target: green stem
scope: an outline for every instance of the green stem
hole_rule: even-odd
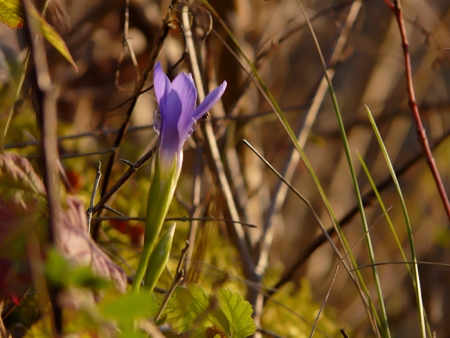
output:
[[[170,205],[179,176],[179,172],[177,172],[177,158],[175,157],[172,167],[166,171],[160,168],[159,161],[159,149],[154,156],[152,170],[153,170],[147,204],[147,209],[145,225],[144,246],[132,286],[132,290],[139,291],[142,281],[146,271],[151,254],[155,245],[158,240],[160,232]]]

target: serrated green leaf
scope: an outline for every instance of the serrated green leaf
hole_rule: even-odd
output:
[[[38,33],[42,35],[49,43],[55,47],[64,58],[71,63],[76,72],[78,69],[64,41],[60,35],[56,31],[41,15],[34,7],[30,5],[29,10],[32,20],[31,24],[33,28]]]
[[[219,334],[214,334],[212,333],[210,328],[201,328],[203,329],[199,330],[192,334],[189,334],[189,337],[196,338],[219,338],[224,337]]]
[[[230,327],[230,323],[228,319],[225,315],[220,307],[216,305],[212,312],[208,313],[207,316],[208,319],[213,325],[208,328],[208,337],[211,337],[213,333],[220,334],[222,338],[225,334],[228,337],[232,337],[232,333]]]
[[[0,0],[0,22],[1,22],[14,29],[17,28],[22,28],[23,24],[22,12],[20,0]]]
[[[142,293],[129,292],[131,293],[120,295],[111,299],[104,299],[99,305],[100,312],[106,317],[123,323],[127,323],[136,319],[152,317],[157,313],[161,302],[152,294],[146,292]]]
[[[209,297],[203,289],[197,285],[191,284],[189,288],[181,287],[176,288],[167,305],[164,312],[167,322],[171,324],[174,330],[183,333],[192,329],[194,323],[198,317],[205,314],[209,306]],[[201,322],[198,326],[204,326]]]
[[[254,321],[251,316],[253,312],[253,310],[249,302],[244,300],[240,294],[231,292],[228,288],[222,288],[218,290],[217,295],[219,306],[228,320],[230,325],[230,330],[233,338],[241,338],[247,337],[255,332],[256,328]]]
[[[220,307],[210,305],[211,298],[201,287],[195,284],[190,284],[188,288],[182,287],[177,287],[169,301],[164,313],[167,323],[171,324],[173,329],[182,333],[190,331],[190,336],[198,338],[205,337],[212,337],[213,333],[231,337],[230,323]]]

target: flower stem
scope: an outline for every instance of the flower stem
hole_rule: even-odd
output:
[[[142,254],[136,272],[132,287],[132,290],[139,291],[141,284],[147,268],[149,260],[156,242],[158,241],[159,235],[172,199],[179,175],[177,168],[177,158],[175,157],[171,167],[165,170],[160,167],[159,154],[159,150],[154,157],[152,164],[152,175],[147,204],[147,209],[145,226],[144,245]]]

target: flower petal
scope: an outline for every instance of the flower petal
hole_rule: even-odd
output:
[[[155,118],[155,129],[159,134],[159,157],[164,168],[169,168],[174,159],[182,154],[182,150],[184,143],[189,136],[197,120],[207,112],[221,97],[225,90],[227,83],[225,82],[218,88],[212,91],[199,106],[195,109],[197,97],[197,91],[191,74],[180,73],[171,83],[163,71],[159,62],[155,64],[154,73],[154,88],[159,107],[160,124]]]
[[[168,78],[162,69],[160,62],[157,62],[154,69],[154,79],[153,83],[156,96],[160,110],[162,111],[166,110],[167,104],[167,95],[171,88],[171,84]]]
[[[215,103],[220,99],[226,89],[227,83],[228,82],[224,81],[221,86],[220,86],[207,95],[203,102],[198,106],[193,115],[193,119],[197,120],[210,110]]]
[[[180,73],[174,80],[172,84],[172,90],[177,92],[182,103],[183,109],[181,116],[181,118],[185,118],[188,114],[191,119],[194,112],[197,97],[197,91],[194,83],[191,74],[187,75],[184,73]]]
[[[167,105],[165,111],[161,110],[161,120],[160,143],[160,155],[164,160],[164,165],[169,165],[169,162],[174,160],[175,153],[179,152],[182,148],[184,141],[179,131],[178,123],[182,110],[183,103],[180,98],[177,92],[172,89],[167,95]]]
[[[193,119],[194,112],[197,96],[197,91],[191,75],[192,74],[187,75],[184,73],[180,73],[174,80],[172,84],[172,90],[177,92],[182,103],[182,110],[178,120],[178,126],[179,136],[182,143],[181,146],[189,135],[196,120]]]

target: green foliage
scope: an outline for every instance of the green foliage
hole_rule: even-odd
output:
[[[146,271],[144,281],[144,286],[147,291],[152,292],[166,265],[168,260],[173,239],[175,231],[176,223],[173,223],[162,235],[159,240],[151,254]]]
[[[23,26],[23,22],[21,5],[19,0],[0,0],[0,21],[5,24],[12,28],[20,28]]]
[[[61,37],[56,31],[39,13],[32,5],[29,8],[32,19],[32,24],[34,28],[39,33],[65,58],[69,62],[70,62],[76,72],[78,69],[64,41]]]
[[[30,13],[31,21],[31,25],[35,31],[43,36],[49,43],[53,45],[66,60],[71,63],[76,71],[77,67],[64,41],[56,31],[40,14],[31,4],[28,8]],[[0,21],[6,24],[12,28],[22,28],[24,20],[23,12],[20,0],[2,0],[0,3]]]
[[[50,325],[50,321],[48,320],[41,320],[35,324],[28,330],[24,336],[24,338],[32,338],[37,337],[48,338],[52,337],[52,335]]]
[[[155,316],[161,304],[153,294],[146,292],[137,293],[135,292],[129,292],[129,293],[108,298],[103,299],[99,304],[99,309],[105,318],[112,319],[122,323],[127,323],[137,319]]]
[[[134,290],[139,290],[141,282],[144,277],[149,261],[151,255],[155,246],[158,242],[162,227],[172,200],[180,173],[180,169],[177,165],[178,158],[176,156],[168,168],[163,168],[160,164],[160,155],[158,149],[152,159],[152,167],[150,188],[148,194],[145,225],[144,245],[141,256],[132,286]]]
[[[243,300],[242,296],[238,293],[232,293],[228,288],[220,288],[217,293],[217,297],[220,308],[230,323],[230,330],[232,337],[246,337],[254,333],[256,329],[256,327],[251,317],[253,311],[249,303]]]
[[[190,330],[194,327],[194,321],[202,315],[206,316],[209,303],[209,297],[203,289],[193,284],[189,288],[179,287],[176,288],[174,293],[170,299],[168,304],[165,309],[164,314],[167,321],[171,324],[173,329],[180,332],[186,332]],[[209,326],[202,323],[197,326]],[[206,318],[202,319],[206,321]]]
[[[201,11],[181,3],[167,11],[173,16],[163,21],[164,2],[130,2],[129,22],[121,2],[110,2],[98,12],[95,4],[72,1],[60,12],[52,6],[66,1],[50,1],[47,13],[38,13],[42,7],[26,7],[27,18],[21,0],[0,0],[0,20],[13,29],[3,26],[0,47],[0,128],[3,134],[1,149],[21,154],[13,159],[11,153],[0,159],[0,304],[14,309],[2,318],[8,331],[21,326],[26,337],[53,337],[47,294],[62,302],[64,337],[151,337],[153,327],[167,337],[247,337],[258,327],[287,338],[308,337],[315,328],[314,337],[342,337],[338,329],[343,326],[348,334],[382,336],[415,336],[421,321],[444,337],[445,315],[440,319],[425,313],[434,297],[445,296],[446,269],[429,263],[421,272],[423,301],[417,271],[412,284],[419,304],[412,306],[407,270],[420,267],[411,260],[445,263],[444,251],[450,247],[450,231],[438,199],[435,184],[422,158],[403,166],[413,156],[420,157],[411,120],[405,116],[404,81],[386,60],[404,60],[382,46],[399,46],[384,29],[358,29],[373,26],[367,19],[380,18],[380,28],[393,17],[380,15],[372,5],[370,15],[358,16],[360,1],[326,6],[317,2],[307,8],[325,57],[326,69],[319,67],[300,12],[295,10],[295,3],[285,0],[240,6],[237,1],[206,2]],[[201,87],[207,89],[224,79],[230,84],[221,108],[211,112],[212,121],[201,121],[185,148],[185,161],[174,199],[160,207],[159,181],[151,197],[161,222],[155,228],[146,224],[156,247],[150,255],[141,292],[131,291],[130,281],[141,284],[134,276],[141,256],[151,174],[150,162],[143,166],[108,200],[107,205],[126,216],[122,217],[105,208],[92,216],[101,224],[98,239],[79,228],[89,206],[99,160],[103,176],[94,203],[120,179],[129,166],[117,159],[123,158],[135,163],[148,143],[152,148],[156,136],[149,124],[155,107],[153,90],[140,96],[129,121],[124,122],[131,99],[151,85],[151,62],[160,60],[174,78],[180,71],[200,68]],[[57,91],[59,170],[69,183],[61,186],[60,214],[67,245],[74,249],[71,256],[52,249],[43,176],[41,137],[45,134],[35,121],[40,97],[34,87],[33,58],[25,59],[24,46],[15,36],[28,35],[27,21],[36,33],[52,45],[76,68],[66,44],[49,22],[59,23],[69,9],[73,24],[66,43],[79,60],[80,74],[75,74],[54,50],[46,55],[51,79]],[[406,20],[408,33],[414,34],[411,51],[429,61],[413,60],[419,108],[426,107],[425,125],[431,146],[439,143],[439,136],[448,138],[433,152],[445,183],[449,180],[448,142],[449,120],[442,112],[448,105],[448,94],[439,88],[446,78],[445,42],[432,26],[442,28],[442,23],[420,28],[414,21]],[[279,181],[239,141],[247,138],[285,178],[304,194],[308,207],[278,187]],[[257,285],[263,290],[287,279],[256,312],[263,317],[256,325],[251,318],[253,308],[242,298]],[[169,295],[181,252],[188,238],[192,241],[183,269],[185,287],[177,286],[163,310],[162,300]],[[216,143],[233,196],[229,199],[216,161],[206,149]],[[315,327],[335,261],[341,264],[327,301]],[[329,244],[318,236],[315,221],[327,229],[341,225]],[[253,230],[228,219],[236,202],[238,219],[257,225]],[[65,192],[81,199],[79,212],[68,208]],[[329,100],[324,93],[325,70],[336,88]],[[374,117],[361,115],[361,101],[375,106]],[[155,39],[156,28],[163,23],[170,30],[167,38]],[[116,156],[108,180],[104,174],[112,151]],[[213,124],[215,138],[202,133],[204,122]],[[433,303],[433,313],[448,313],[447,304]],[[186,217],[177,223],[176,236],[169,228],[173,221],[163,217]],[[389,169],[396,182],[390,187],[402,188],[397,197],[389,187]],[[109,280],[120,274],[121,290],[117,291]],[[360,200],[359,191],[376,193],[376,198]],[[199,48],[207,53],[197,63],[192,53]],[[241,243],[237,243],[232,227],[243,232]],[[303,160],[296,160],[290,148],[297,148]],[[190,54],[179,63],[174,63],[184,50]],[[186,13],[192,30],[179,19]],[[367,131],[369,117],[377,137]],[[362,162],[352,164],[356,148]],[[418,253],[401,254],[408,245]],[[29,239],[39,241],[39,248],[31,248]],[[338,112],[336,95],[342,103],[342,115]],[[152,15],[135,17],[139,9]],[[360,220],[354,217],[354,209],[363,213]],[[121,126],[124,138],[116,143]],[[332,103],[339,117],[332,118]],[[356,30],[350,18],[359,19]],[[405,12],[415,8],[405,2]],[[323,248],[334,244],[335,252]],[[411,314],[419,309],[420,319]],[[155,287],[159,294],[145,290]],[[386,302],[386,313],[379,309]],[[224,40],[233,48],[224,48]],[[243,255],[248,248],[250,259]]]
[[[167,322],[171,324],[172,328],[176,331],[183,333],[191,331],[194,337],[205,337],[207,332],[213,331],[224,335],[228,337],[246,337],[254,333],[256,329],[253,319],[251,317],[252,309],[249,303],[243,299],[239,294],[231,292],[229,289],[223,288],[219,289],[216,295],[210,296],[200,287],[195,284],[190,284],[188,288],[180,287],[176,288],[163,314]]]
[[[90,266],[76,266],[57,252],[55,249],[50,249],[47,254],[47,258],[45,266],[47,279],[54,285],[62,288],[79,287],[88,288],[97,291],[106,288],[112,284],[108,280],[95,276]]]

